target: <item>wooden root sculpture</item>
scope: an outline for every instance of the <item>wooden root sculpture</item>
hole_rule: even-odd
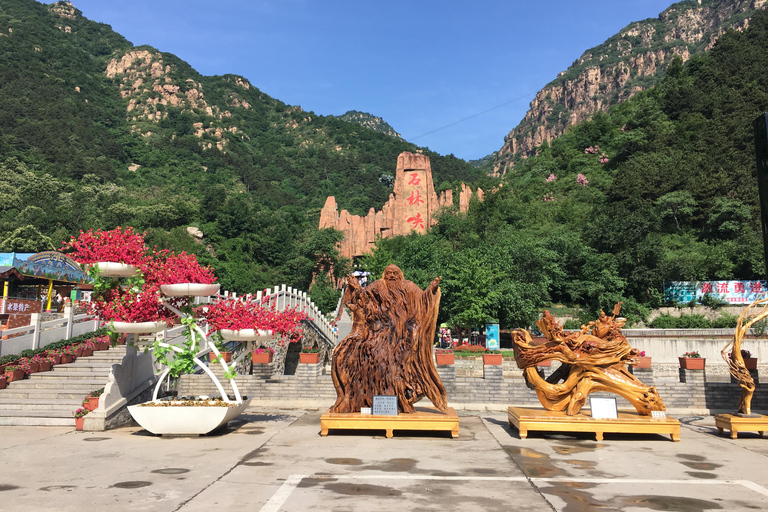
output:
[[[394,264],[385,269],[383,277],[363,288],[354,276],[348,276],[343,302],[352,313],[353,326],[349,335],[341,341],[334,351],[332,363],[332,376],[338,399],[331,410],[338,413],[358,412],[364,407],[371,407],[373,395],[396,395],[398,399],[398,411],[406,413],[415,412],[414,403],[426,396],[441,412],[447,409],[446,391],[440,379],[432,358],[432,348],[440,299],[439,277],[423,291],[413,282],[405,280],[401,270]]]
[[[733,339],[721,350],[721,355],[728,365],[730,374],[737,380],[742,390],[739,403],[739,414],[751,415],[751,403],[755,388],[755,383],[745,365],[741,351],[741,344],[744,337],[748,332],[752,325],[768,317],[768,296],[762,294],[742,312],[738,319]]]
[[[544,408],[551,411],[565,411],[567,415],[576,415],[586,402],[588,393],[602,391],[615,393],[627,399],[641,415],[650,415],[652,411],[666,411],[664,403],[654,387],[646,386],[627,370],[627,364],[635,363],[639,354],[638,350],[631,347],[621,331],[624,320],[616,319],[621,307],[621,302],[614,307],[613,316],[608,316],[602,311],[599,319],[590,323],[578,332],[566,334],[547,310],[537,325],[548,341],[540,346],[534,344],[529,333],[523,329],[513,332],[515,357],[518,367],[523,369],[526,380],[535,391]],[[535,365],[546,360],[555,360],[565,363],[546,380],[539,375]]]

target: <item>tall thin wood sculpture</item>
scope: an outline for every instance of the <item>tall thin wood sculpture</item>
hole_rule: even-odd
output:
[[[332,363],[332,376],[338,397],[330,412],[337,413],[360,412],[361,407],[371,407],[373,395],[397,395],[399,412],[414,413],[414,403],[426,396],[441,411],[447,410],[447,395],[432,359],[432,348],[440,299],[439,277],[423,291],[414,283],[405,279],[401,270],[396,265],[389,265],[381,278],[363,288],[354,276],[347,276],[347,286],[343,301],[353,315],[353,326],[349,335],[341,341],[334,351]]]
[[[654,387],[646,386],[629,372],[626,365],[635,362],[640,350],[632,348],[621,332],[625,320],[616,318],[621,308],[620,302],[614,307],[613,316],[608,317],[602,310],[599,319],[581,327],[581,331],[569,334],[565,334],[549,311],[545,311],[543,318],[538,321],[537,325],[548,341],[540,346],[534,344],[529,333],[523,329],[513,332],[513,336],[516,364],[523,370],[526,380],[535,390],[544,408],[551,411],[565,411],[567,415],[576,415],[586,402],[589,393],[600,391],[616,393],[630,401],[640,415],[650,415],[652,411],[665,411],[665,405]],[[565,363],[546,380],[539,375],[536,366],[540,361],[555,360]],[[565,382],[557,383],[561,379]]]
[[[741,344],[744,337],[748,332],[752,325],[768,317],[768,295],[761,295],[742,312],[738,319],[733,339],[721,350],[721,355],[728,365],[730,373],[738,382],[742,390],[739,405],[739,413],[743,415],[751,415],[751,403],[755,388],[755,383],[745,365],[741,351]]]

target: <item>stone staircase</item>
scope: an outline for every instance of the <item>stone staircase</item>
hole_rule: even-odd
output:
[[[74,426],[73,411],[80,407],[84,398],[91,392],[105,386],[113,364],[120,364],[126,352],[125,346],[118,346],[107,350],[97,351],[91,356],[78,358],[74,363],[55,365],[51,371],[31,374],[25,379],[8,383],[6,389],[0,390],[0,426],[14,425],[45,426]]]

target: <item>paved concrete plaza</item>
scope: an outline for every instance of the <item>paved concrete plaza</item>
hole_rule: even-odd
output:
[[[683,417],[682,442],[672,443],[667,436],[606,434],[605,440],[597,443],[592,436],[532,433],[523,441],[507,424],[505,412],[461,412],[460,438],[452,440],[447,434],[395,433],[394,439],[386,439],[382,432],[332,432],[327,438],[319,437],[319,411],[250,409],[223,431],[207,437],[155,437],[136,427],[94,433],[59,427],[0,427],[0,503],[5,511],[209,511],[213,510],[284,511],[504,511],[679,510],[768,510],[768,440],[746,432],[737,441],[716,434],[713,417]]]

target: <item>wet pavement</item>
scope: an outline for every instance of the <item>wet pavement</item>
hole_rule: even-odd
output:
[[[736,440],[717,435],[712,417],[683,417],[682,442],[672,443],[668,436],[609,434],[599,443],[591,435],[531,432],[524,441],[507,424],[505,412],[460,412],[460,438],[454,439],[443,433],[395,432],[394,439],[385,439],[384,432],[334,431],[327,437],[319,437],[319,411],[251,409],[220,432],[204,437],[156,437],[137,427],[93,433],[58,427],[0,427],[0,502],[3,510],[30,511],[208,511],[222,507],[255,511],[508,511],[512,510],[576,512],[598,510],[642,511],[768,510],[768,438],[745,432]]]

